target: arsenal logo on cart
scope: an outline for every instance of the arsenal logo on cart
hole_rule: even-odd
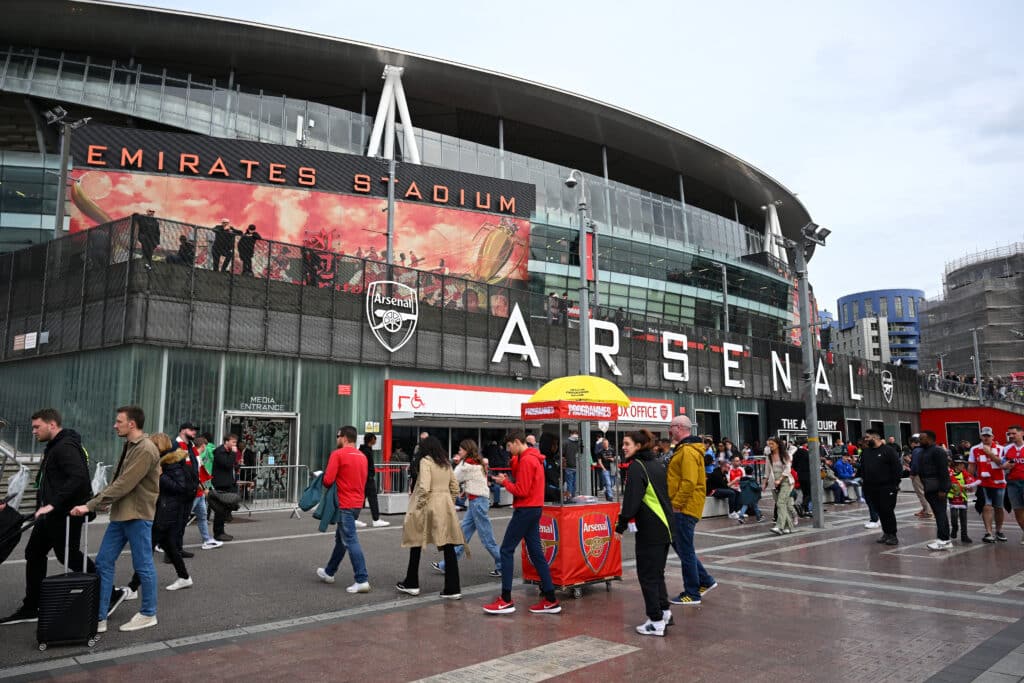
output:
[[[557,524],[554,518],[548,515],[542,515],[539,524],[541,544],[545,560],[550,567],[558,553],[559,543],[559,533]]]
[[[613,530],[611,521],[608,515],[599,513],[590,513],[579,518],[579,539],[581,552],[587,565],[594,574],[599,573],[607,561],[610,554]]]

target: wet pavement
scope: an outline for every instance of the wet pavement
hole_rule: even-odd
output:
[[[509,616],[486,616],[479,607],[498,593],[498,580],[487,577],[491,559],[474,538],[471,558],[462,561],[463,600],[441,601],[442,577],[429,568],[434,553],[424,553],[420,598],[397,594],[392,585],[404,575],[407,554],[400,546],[400,517],[392,518],[393,527],[360,530],[374,591],[364,595],[346,594],[352,568],[345,560],[335,585],[321,584],[313,573],[329,556],[333,535],[317,533],[313,519],[289,519],[287,512],[253,515],[227,527],[237,540],[218,550],[201,551],[188,563],[197,586],[177,593],[160,592],[158,627],[130,634],[115,630],[139,605],[127,601],[111,619],[112,629],[95,648],[54,648],[36,651],[33,625],[1,626],[0,679],[90,681],[101,679],[174,681],[212,675],[221,680],[407,681],[421,679],[471,681],[617,678],[642,676],[644,680],[785,681],[1020,681],[1024,673],[1024,569],[1020,530],[1007,526],[1008,544],[981,544],[980,518],[972,514],[971,533],[977,542],[938,554],[924,548],[934,537],[934,524],[912,517],[917,505],[905,497],[898,508],[901,545],[894,547],[875,544],[880,531],[864,529],[864,506],[828,507],[829,529],[813,530],[803,523],[792,536],[773,537],[767,523],[739,525],[729,519],[707,519],[698,526],[697,547],[704,563],[719,584],[698,607],[673,606],[675,623],[664,638],[638,636],[633,627],[645,619],[633,565],[633,539],[625,538],[623,581],[588,589],[580,600],[561,594],[563,612],[557,615],[534,615],[526,610],[537,589],[517,583],[514,594],[519,611]],[[0,569],[0,611],[13,611],[21,597],[24,565],[20,548]],[[681,590],[679,563],[673,555],[667,576],[670,595]],[[491,510],[499,539],[511,510]],[[118,562],[118,583],[127,581],[131,563],[126,555]],[[158,565],[161,587],[174,579],[170,566]],[[198,541],[198,533],[190,527],[185,543]]]

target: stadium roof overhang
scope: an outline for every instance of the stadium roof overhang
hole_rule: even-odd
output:
[[[762,171],[727,152],[683,132],[618,107],[527,80],[430,57],[336,38],[241,21],[168,10],[101,2],[65,0],[7,0],[0,35],[3,42],[93,55],[132,56],[141,63],[201,72],[234,70],[237,82],[325,103],[362,90],[376,96],[382,86],[382,68],[386,63],[406,67],[410,76],[403,81],[409,100],[440,103],[464,111],[475,112],[561,134],[569,138],[628,152],[628,158],[683,174],[731,196],[751,210],[776,201],[783,235],[795,238],[812,217],[793,193]]]

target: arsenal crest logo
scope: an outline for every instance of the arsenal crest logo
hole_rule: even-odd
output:
[[[669,408],[665,405],[661,405],[659,409],[661,420],[667,420],[669,416]]]
[[[596,574],[600,572],[607,560],[610,554],[613,530],[611,520],[607,514],[592,513],[582,516],[579,520],[579,536],[580,548],[587,566]]]
[[[539,524],[541,545],[544,557],[550,567],[558,553],[559,543],[559,533],[557,524],[552,516],[542,515]]]
[[[883,370],[881,373],[881,384],[883,392],[883,396],[887,404],[891,404],[894,390],[894,379],[892,373],[888,370]]]
[[[366,297],[366,311],[371,330],[378,341],[390,352],[396,352],[410,340],[418,322],[418,301],[415,289],[399,282],[389,281],[376,281],[369,284]]]

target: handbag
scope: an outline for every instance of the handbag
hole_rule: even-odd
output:
[[[221,508],[224,510],[233,512],[239,510],[241,503],[241,498],[237,493],[227,492],[221,492],[211,488],[207,496],[208,504],[215,508]]]

